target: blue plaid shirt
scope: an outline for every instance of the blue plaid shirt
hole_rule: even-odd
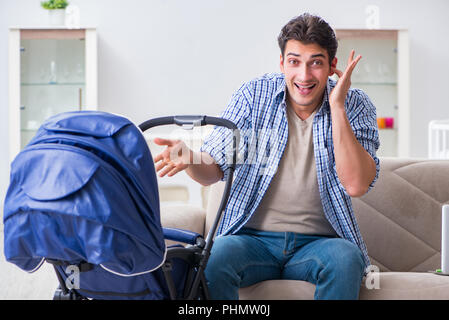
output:
[[[262,76],[242,85],[233,96],[228,106],[221,116],[235,123],[240,130],[241,138],[237,168],[228,203],[216,235],[224,235],[236,233],[250,218],[261,201],[275,174],[287,143],[288,133],[288,125],[286,113],[286,87],[284,75],[276,73]],[[353,212],[351,198],[346,192],[337,175],[333,149],[332,126],[328,94],[335,85],[335,81],[328,79],[323,101],[313,120],[313,141],[319,190],[325,216],[339,236],[352,242],[360,248],[364,255],[366,266],[370,264],[368,253]],[[351,88],[346,96],[345,107],[348,119],[357,140],[373,158],[376,164],[376,175],[369,188],[370,190],[379,176],[379,160],[376,155],[379,144],[375,107],[363,91]],[[222,127],[215,127],[211,134],[207,136],[200,150],[212,156],[223,172],[227,170],[231,157],[230,149],[232,134],[229,130]]]

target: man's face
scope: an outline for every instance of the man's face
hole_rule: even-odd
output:
[[[317,44],[304,44],[296,40],[289,40],[286,45],[284,55],[280,57],[280,67],[283,74],[284,72],[288,93],[287,98],[293,108],[299,111],[313,112],[322,100],[328,77],[332,75],[337,62],[337,58],[333,58],[332,65],[329,65],[329,57],[327,51]]]

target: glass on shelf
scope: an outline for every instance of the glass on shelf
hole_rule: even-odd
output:
[[[50,64],[50,74],[49,83],[52,84],[56,84],[57,82],[57,76],[56,63],[55,61],[51,61]]]

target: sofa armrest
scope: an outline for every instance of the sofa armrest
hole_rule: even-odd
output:
[[[195,206],[191,205],[177,204],[165,204],[161,203],[161,223],[163,227],[170,228],[177,228],[195,232],[204,235],[204,227],[205,223],[206,211],[202,208]],[[176,242],[171,241],[167,241],[168,246]]]

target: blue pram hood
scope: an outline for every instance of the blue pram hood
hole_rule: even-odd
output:
[[[6,259],[24,270],[31,272],[37,270],[46,258],[77,264],[84,261],[97,265],[110,272],[124,276],[138,275],[156,270],[164,261],[166,250],[160,219],[159,200],[156,175],[150,151],[140,129],[126,118],[108,113],[95,111],[65,112],[50,118],[42,125],[33,139],[17,156],[11,165],[10,184],[5,200],[4,211],[4,247]]]

